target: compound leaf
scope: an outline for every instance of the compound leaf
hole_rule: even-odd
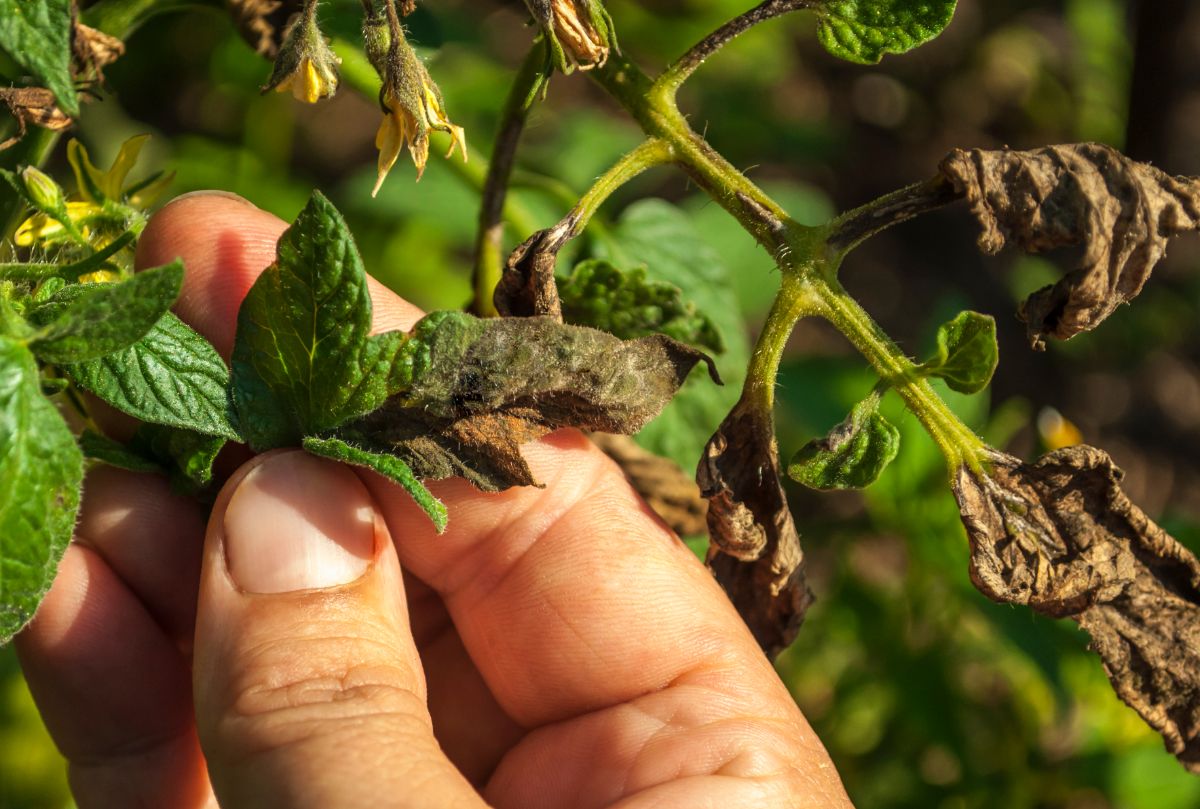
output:
[[[57,364],[81,362],[98,358],[128,348],[149,332],[175,301],[182,285],[183,265],[178,260],[166,266],[141,272],[126,280],[114,283],[95,283],[68,287],[52,300],[34,312],[35,319],[44,327],[29,346],[41,360]]]
[[[865,488],[875,481],[897,454],[900,440],[899,430],[878,413],[880,396],[876,393],[856,405],[847,418],[825,437],[811,441],[799,450],[788,465],[788,475],[794,480],[813,489],[824,490]]]
[[[228,417],[228,388],[229,372],[220,356],[208,341],[172,314],[168,312],[137,342],[125,349],[94,360],[63,365],[63,370],[79,385],[114,407],[144,422],[191,430],[228,439],[241,440]]]
[[[913,49],[938,36],[950,22],[956,8],[956,0],[826,0],[815,7],[819,23],[818,39],[832,55],[850,61],[865,64],[878,63],[886,53],[899,54]]]
[[[404,383],[404,372],[395,363],[404,336],[394,333],[368,338],[373,312],[361,259],[342,217],[324,196],[317,191],[279,241],[276,261],[257,279],[239,310],[237,335],[232,357],[233,402],[244,437],[255,450],[298,445],[304,436],[326,433],[350,419],[375,409]]]
[[[370,469],[386,477],[403,488],[432,520],[438,532],[444,532],[448,519],[446,506],[426,488],[402,459],[384,450],[373,451],[350,444],[338,438],[310,437],[303,439],[303,447],[312,454]]]
[[[71,116],[78,115],[79,109],[70,69],[72,24],[71,15],[71,0],[0,0],[0,47],[32,74],[41,83],[53,92],[61,110]]]
[[[942,378],[952,390],[966,394],[978,393],[987,386],[998,364],[998,348],[994,318],[971,311],[964,311],[948,322],[941,325],[937,331],[935,356],[921,366],[921,370],[930,375]]]
[[[83,472],[83,459],[72,433],[53,404],[41,395],[37,363],[28,349],[13,340],[0,336],[0,644],[5,643],[28,622],[51,584],[74,527]]]

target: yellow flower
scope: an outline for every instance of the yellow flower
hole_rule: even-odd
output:
[[[312,103],[335,94],[339,83],[337,68],[342,62],[333,52],[318,27],[315,18],[316,4],[312,3],[292,23],[286,31],[269,80],[266,86],[262,88],[264,93],[272,89],[280,92],[291,91],[296,100]]]
[[[29,247],[37,243],[51,243],[59,240],[66,235],[63,223],[43,213],[36,213],[25,220],[18,228],[14,236],[14,243],[19,247]],[[102,212],[100,206],[88,201],[71,201],[66,203],[68,218],[77,225],[89,218]],[[84,238],[88,237],[88,228],[82,225],[79,229]]]
[[[334,94],[338,85],[338,77],[327,68],[322,69],[310,58],[304,56],[298,69],[275,87],[276,92],[284,92],[290,90],[296,99],[308,103],[315,103],[320,99]]]
[[[460,147],[464,162],[467,158],[464,129],[451,123],[444,111],[440,94],[416,56],[412,53],[412,61],[397,70],[385,87],[381,100],[385,112],[376,136],[375,144],[379,152],[377,181],[371,195],[376,195],[403,147],[408,146],[420,180],[427,161],[429,148],[428,131],[432,129],[451,133],[451,144],[445,157],[449,157]]]
[[[122,276],[118,273],[110,270],[98,270],[93,272],[84,274],[78,277],[78,282],[84,284],[107,283],[113,283],[122,280]]]

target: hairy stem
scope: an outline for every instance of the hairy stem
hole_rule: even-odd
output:
[[[655,83],[657,88],[673,97],[677,90],[700,65],[727,43],[758,23],[797,10],[810,9],[817,5],[817,0],[765,0],[762,3],[721,26],[694,46],[665,70]]]
[[[473,311],[480,316],[493,316],[497,314],[492,300],[493,292],[503,272],[504,205],[514,165],[516,151],[546,61],[544,38],[539,38],[528,53],[515,76],[503,109],[482,191],[472,283],[474,292]]]
[[[939,175],[933,179],[905,187],[838,216],[830,223],[827,244],[835,256],[835,262],[839,264],[842,257],[864,241],[890,227],[951,203],[962,197],[955,191],[952,184]]]
[[[804,317],[825,313],[823,302],[810,283],[796,275],[784,275],[780,288],[753,348],[742,395],[742,400],[752,400],[762,413],[771,413],[774,405],[774,393],[777,374],[785,347],[797,322]]]

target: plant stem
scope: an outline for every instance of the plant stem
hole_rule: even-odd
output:
[[[497,314],[492,299],[494,290],[503,272],[504,205],[514,164],[516,150],[538,85],[541,80],[546,58],[544,38],[539,38],[526,56],[515,76],[503,109],[482,192],[472,283],[474,292],[473,311],[478,315],[491,317]]]
[[[815,292],[812,284],[796,275],[784,275],[780,288],[753,348],[741,400],[752,400],[761,411],[769,414],[773,411],[776,379],[784,350],[796,323],[804,317],[823,313],[823,302]]]
[[[817,5],[816,0],[764,0],[764,2],[721,26],[694,46],[665,70],[655,82],[656,88],[674,97],[677,90],[701,64],[727,43],[753,26],[768,19],[796,10],[810,9]]]
[[[951,183],[939,176],[930,180],[908,186],[880,197],[860,207],[839,215],[830,223],[827,243],[835,255],[834,262],[839,263],[846,254],[867,239],[892,226],[951,203],[961,198]]]
[[[674,158],[673,151],[668,144],[656,138],[650,138],[626,154],[597,179],[594,183],[580,199],[570,214],[575,220],[572,236],[580,234],[602,203],[622,186],[647,169],[672,162]]]

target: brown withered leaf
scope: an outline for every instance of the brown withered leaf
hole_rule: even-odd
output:
[[[648,451],[627,435],[593,432],[588,435],[595,444],[619,465],[628,481],[655,513],[681,537],[694,536],[706,533],[707,502],[701,497],[698,484],[673,461]]]
[[[1034,151],[955,150],[941,162],[940,171],[968,201],[983,230],[978,241],[981,251],[996,254],[1010,238],[1026,251],[1037,252],[1079,244],[1085,249],[1080,265],[1054,285],[1031,294],[1020,310],[1033,347],[1042,348],[1047,334],[1063,340],[1095,327],[1121,305],[1136,296],[1165,252],[1170,237],[1200,228],[1200,178],[1173,177],[1150,165],[1136,162],[1104,144],[1088,143],[1045,147]]]
[[[780,466],[772,416],[743,397],[708,442],[695,475],[703,496],[709,503],[707,522],[711,541],[708,564],[767,655],[773,658],[794,640],[813,597],[806,584],[800,539],[780,483]]]
[[[607,432],[634,433],[661,411],[698,362],[705,361],[717,380],[711,360],[699,351],[660,335],[624,341],[601,331],[563,324],[547,317],[479,319],[460,312],[441,312],[424,318],[411,333],[404,362],[411,362],[412,378],[404,393],[389,400],[383,407],[343,430],[357,441],[385,447],[403,459],[420,479],[436,479],[458,475],[487,491],[538,483],[520,453],[520,445],[558,428],[570,426]]]
[[[562,309],[555,278],[555,268],[559,251],[575,234],[578,217],[570,215],[554,227],[539,231],[513,250],[506,262],[502,276],[493,293],[493,302],[499,315],[515,317],[548,316],[562,321]]]
[[[53,131],[61,131],[71,126],[73,120],[58,108],[53,92],[43,88],[31,87],[29,88],[0,88],[0,103],[4,104],[16,120],[18,128],[15,134],[0,143],[0,151],[8,148],[18,142],[26,135],[28,126],[33,125]]]
[[[1054,451],[1030,465],[996,452],[986,474],[962,468],[954,488],[971,546],[970,575],[976,587],[994,601],[1027,605],[1046,616],[1074,618],[1088,633],[1117,694],[1163,736],[1166,746],[1191,772],[1200,773],[1200,561],[1131,503],[1119,486],[1122,474],[1105,452],[1085,445]]]
[[[72,46],[73,70],[77,78],[103,82],[103,68],[113,62],[125,53],[124,43],[119,39],[76,21],[74,28]]]
[[[278,52],[289,17],[301,10],[301,3],[296,0],[228,0],[229,11],[242,37],[259,55],[273,60]]]

